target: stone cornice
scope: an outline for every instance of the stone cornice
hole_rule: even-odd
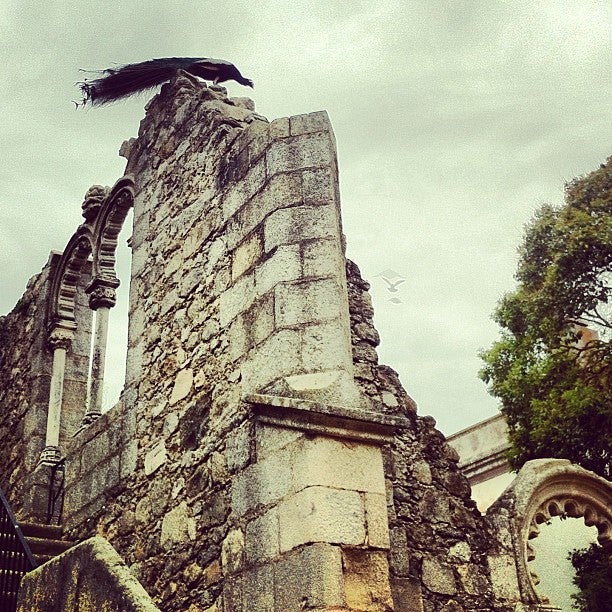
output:
[[[347,409],[343,407],[287,397],[261,394],[251,394],[244,398],[252,407],[254,415],[259,422],[330,436],[358,440],[378,444],[390,443],[397,428],[404,427],[408,424],[407,419],[368,411]]]

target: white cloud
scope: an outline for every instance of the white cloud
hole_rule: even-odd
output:
[[[522,226],[542,201],[560,202],[564,181],[595,168],[609,155],[612,75],[609,69],[611,10],[609,2],[592,0],[491,2],[487,0],[346,2],[315,0],[297,2],[229,0],[223,4],[199,1],[96,3],[59,1],[5,0],[0,6],[0,32],[3,37],[0,98],[2,108],[0,184],[0,312],[7,312],[20,296],[29,277],[41,269],[51,249],[61,249],[80,221],[80,202],[92,183],[111,184],[123,173],[124,161],[116,155],[122,141],[136,134],[146,97],[102,109],[76,110],[71,100],[78,99],[79,68],[90,69],[172,55],[223,57],[235,62],[257,85],[252,95],[260,112],[271,118],[328,109],[338,141],[344,219],[349,251],[373,286],[383,360],[399,371],[408,390],[448,433],[496,410],[478,377],[477,350],[491,344],[497,332],[488,316],[502,292],[510,289]],[[390,304],[384,287],[373,281],[376,274],[391,267],[407,278],[401,289],[402,304]],[[230,83],[230,94],[244,95],[244,89]]]

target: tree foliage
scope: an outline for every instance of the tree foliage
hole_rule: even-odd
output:
[[[569,556],[576,571],[573,581],[579,590],[577,594],[572,595],[573,607],[581,612],[599,612],[610,609],[610,605],[612,601],[612,567],[608,554],[600,545],[592,544],[590,548],[583,550],[574,550]]]
[[[493,316],[502,328],[501,339],[481,355],[485,363],[481,376],[489,386],[489,391],[501,400],[501,409],[508,423],[511,447],[509,458],[513,468],[518,469],[527,460],[544,457],[566,458],[607,478],[611,476],[610,453],[610,433],[612,429],[612,218],[612,157],[597,170],[567,184],[564,205],[557,207],[546,205],[541,207],[526,228],[524,240],[520,248],[516,290],[502,298]]]

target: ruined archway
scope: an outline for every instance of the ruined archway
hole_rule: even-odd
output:
[[[87,403],[83,418],[83,425],[91,422],[100,415],[101,396],[109,309],[116,303],[115,291],[119,284],[115,269],[115,255],[117,239],[128,212],[133,204],[133,180],[129,177],[122,177],[111,190],[95,185],[87,191],[82,207],[85,222],[78,227],[63,252],[51,282],[50,299],[47,310],[48,343],[53,352],[53,368],[49,398],[46,441],[42,457],[43,462],[52,465],[57,464],[62,456],[59,450],[64,381],[66,374],[66,357],[78,331],[77,310],[77,295],[83,284],[82,274],[91,258],[91,274],[84,292],[88,295],[89,307],[96,312],[96,324],[91,353],[92,364],[87,402],[82,397],[82,404]]]
[[[536,590],[535,578],[529,567],[529,561],[533,560],[535,553],[529,542],[539,534],[540,526],[556,516],[566,516],[574,518],[583,518],[586,526],[596,526],[598,533],[598,541],[606,550],[612,550],[612,487],[608,481],[566,460],[554,459],[542,459],[527,462],[519,472],[515,480],[490,509],[487,515],[496,528],[502,549],[515,560],[520,598],[523,604],[547,604],[545,600]],[[510,532],[511,542],[502,542],[504,529]]]

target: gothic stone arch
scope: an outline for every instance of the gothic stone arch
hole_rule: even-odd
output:
[[[114,292],[119,283],[115,270],[115,255],[118,237],[127,214],[133,203],[134,182],[130,176],[124,176],[110,189],[96,185],[92,186],[86,194],[82,205],[85,222],[78,227],[65,248],[53,279],[47,317],[49,333],[58,327],[72,330],[76,329],[75,306],[75,299],[79,277],[84,264],[91,254],[93,260],[92,281],[86,290],[90,297],[90,304],[94,309],[101,305],[114,306]]]
[[[541,459],[527,462],[519,472],[517,477],[486,514],[493,525],[499,539],[501,555],[496,555],[491,565],[492,577],[508,600],[512,598],[512,588],[502,584],[503,576],[502,568],[508,568],[511,563],[504,563],[503,558],[513,556],[516,568],[518,593],[514,600],[538,609],[548,603],[536,592],[534,578],[527,563],[534,558],[534,552],[528,541],[538,536],[540,525],[554,516],[583,517],[586,526],[595,526],[598,531],[598,541],[606,549],[612,553],[612,485],[605,479],[566,460],[556,459]]]
[[[50,385],[45,448],[41,456],[42,462],[52,466],[59,462],[61,455],[59,447],[62,417],[63,387],[66,374],[66,357],[77,332],[76,300],[81,274],[90,256],[92,257],[92,278],[85,290],[89,297],[89,307],[97,311],[95,340],[92,353],[92,372],[89,382],[89,399],[82,425],[88,425],[101,414],[102,386],[109,310],[116,302],[115,290],[120,285],[115,270],[115,256],[117,240],[128,211],[133,204],[134,183],[131,177],[125,176],[119,180],[111,190],[97,185],[89,189],[82,205],[85,222],[78,227],[64,250],[51,282],[50,298],[47,307],[47,342],[53,353],[53,368]]]

